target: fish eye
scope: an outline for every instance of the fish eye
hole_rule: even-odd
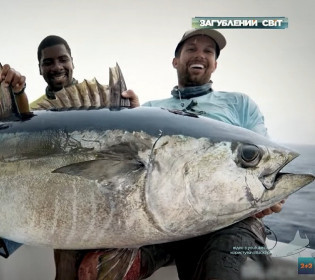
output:
[[[254,167],[260,162],[262,155],[262,151],[257,146],[248,144],[245,144],[241,146],[239,152],[239,159],[243,167]]]

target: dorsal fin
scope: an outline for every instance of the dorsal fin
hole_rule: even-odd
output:
[[[37,104],[38,108],[36,109],[49,109],[72,108],[76,108],[105,107],[109,107],[109,94],[108,87],[101,85],[95,78],[91,81],[85,80],[83,82],[66,87],[55,93],[55,99],[49,99],[46,97],[40,102]]]
[[[121,70],[118,64],[116,62],[116,66],[109,69],[109,78],[110,98],[110,107],[130,107],[130,103],[129,99],[124,98],[120,97],[122,92],[127,90],[126,84]]]
[[[55,93],[55,99],[48,99],[46,96],[42,101],[37,104],[38,108],[36,109],[44,109],[79,108],[89,108],[110,107],[131,106],[128,99],[121,98],[121,93],[126,90],[126,85],[120,68],[117,63],[116,66],[109,69],[109,85],[102,86],[95,78],[90,81],[85,79],[83,82],[66,87]]]

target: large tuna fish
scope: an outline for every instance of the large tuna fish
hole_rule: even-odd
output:
[[[0,193],[0,237],[27,244],[69,249],[137,247],[143,245],[182,239],[207,233],[232,224],[274,204],[314,180],[312,175],[281,174],[280,170],[298,155],[250,131],[213,120],[183,113],[154,108],[145,108],[114,110],[107,109],[55,111],[36,111],[26,116],[11,116],[14,105],[10,104],[10,92],[1,86],[0,97]],[[120,100],[113,102],[125,87],[120,68],[110,69],[110,87],[103,87],[95,80],[91,82],[86,81],[56,94],[56,100],[45,100],[40,104],[42,108],[81,107],[112,105],[122,104]]]
[[[269,207],[314,180],[313,175],[280,174],[280,170],[298,155],[248,130],[205,118],[179,114],[158,108],[139,108],[133,109],[112,110],[108,109],[60,111],[36,111],[34,116],[24,120],[3,121],[0,126],[0,237],[28,244],[72,249],[132,247],[181,239],[203,234],[225,227]]]

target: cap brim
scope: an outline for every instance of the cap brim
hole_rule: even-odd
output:
[[[214,40],[220,50],[221,50],[225,47],[226,43],[226,39],[225,38],[221,33],[216,30],[207,28],[202,28],[204,29],[194,29],[190,30],[185,33],[175,49],[175,53],[176,53],[180,46],[188,39],[194,36],[201,35],[207,36]]]

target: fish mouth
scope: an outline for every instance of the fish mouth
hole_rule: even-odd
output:
[[[276,175],[276,179],[274,183],[274,187],[265,191],[261,199],[261,202],[278,202],[286,198],[293,193],[297,191],[307,185],[311,183],[315,180],[315,176],[312,174],[303,174],[283,173],[279,173]]]
[[[290,162],[294,159],[300,155],[292,151],[288,151],[287,155],[284,160],[282,164],[275,171],[268,174],[265,171],[265,175],[262,175],[259,179],[265,187],[265,190],[260,200],[264,206],[272,205],[272,203],[276,203],[286,198],[293,193],[299,190],[305,186],[311,183],[315,180],[314,174],[301,174],[285,172],[280,171]]]
[[[274,178],[274,182],[272,187],[270,188],[268,188],[264,187],[268,190],[272,190],[275,189],[277,185],[281,184],[283,180],[285,180],[289,177],[291,177],[295,175],[299,175],[298,174],[294,174],[285,172],[279,172],[275,174]],[[302,175],[301,173],[300,175]],[[308,176],[307,174],[306,176]]]
[[[259,178],[259,179],[265,188],[267,190],[271,190],[275,188],[277,183],[277,181],[279,181],[284,174],[288,174],[279,172],[290,162],[294,159],[298,157],[299,155],[298,153],[291,151],[289,151],[286,158],[280,165],[277,169],[272,171],[270,170],[266,170]]]

